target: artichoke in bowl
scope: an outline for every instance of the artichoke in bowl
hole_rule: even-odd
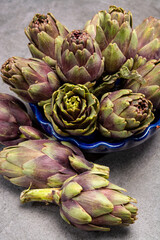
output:
[[[71,135],[76,136],[87,136],[93,134],[97,127],[97,118],[99,110],[99,102],[97,98],[91,93],[89,91],[87,87],[83,85],[79,84],[75,85],[67,83],[62,85],[58,90],[54,92],[51,99],[45,103],[41,102],[39,105],[43,104],[44,112],[46,117],[52,124],[55,131],[59,134],[63,136],[67,136]]]
[[[138,134],[144,131],[150,124],[154,119],[154,114],[152,113],[153,107],[151,101],[147,100],[143,94],[139,93],[133,93],[132,90],[124,89],[104,94],[102,98],[100,103],[99,120],[99,130],[103,136],[114,139],[121,139],[130,137],[134,134]]]
[[[154,109],[159,110],[160,108],[160,60],[152,59],[148,61],[144,58],[142,57],[138,57],[136,61],[135,60],[133,65],[130,65],[129,74],[128,80],[125,81],[124,88],[129,89],[130,89],[134,92],[138,92],[144,94],[146,98],[150,100],[153,104]]]
[[[138,39],[138,52],[137,50],[138,55],[145,57],[147,60],[156,59],[156,60],[160,59],[160,20],[151,16],[145,19],[144,19],[142,23],[136,27],[135,31],[136,31]]]
[[[36,103],[42,100],[46,100],[51,97],[53,92],[59,88],[60,84],[60,82],[55,72],[43,61],[35,58],[27,59],[19,57],[12,57],[7,60],[2,66],[1,70],[2,74],[2,78],[4,82],[11,86],[11,90],[16,93],[19,97],[23,99],[24,101],[32,103]]]
[[[57,62],[56,69],[59,76],[64,82],[68,82],[76,84],[84,84],[98,79],[102,74],[104,70],[104,59],[102,55],[101,51],[97,43],[86,31],[82,30],[75,30],[71,32],[70,32],[63,41],[62,45],[59,51],[57,51]]]
[[[64,37],[69,33],[69,32],[66,27],[61,24],[58,20],[56,20],[52,13],[48,13],[47,15],[39,14],[35,14],[35,15],[29,25],[25,30],[26,35],[30,41],[29,45],[28,46],[31,53],[33,57],[37,58],[42,59],[46,62],[51,66],[55,66],[56,60],[56,53],[57,49],[62,42]]]
[[[128,59],[135,56],[137,51],[137,47],[138,41],[136,31],[132,29],[132,16],[131,12],[127,12],[123,9],[115,6],[110,6],[109,11],[101,11],[96,14],[91,20],[87,22],[85,26],[85,30],[96,40],[102,52],[102,54],[105,59],[105,71],[108,73],[116,73],[125,62]]]

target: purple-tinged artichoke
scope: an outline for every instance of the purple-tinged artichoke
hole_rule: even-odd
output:
[[[21,136],[21,132],[19,129],[20,126],[24,126],[28,127],[32,125],[32,122],[29,116],[26,111],[26,109],[24,105],[21,101],[14,97],[10,95],[2,93],[0,93],[0,142],[4,145],[8,146],[16,144],[21,141],[24,141],[23,136]]]
[[[21,193],[20,199],[22,203],[31,201],[35,201],[48,202],[55,203],[60,206],[60,213],[62,218],[68,223],[74,226],[83,230],[92,231],[109,231],[111,227],[119,225],[120,226],[127,226],[135,222],[138,208],[131,203],[136,203],[136,199],[130,197],[123,194],[121,191],[126,191],[126,190],[116,185],[111,183],[101,175],[92,173],[88,171],[77,176],[71,178],[67,180],[63,183],[62,189],[46,189],[26,190]]]
[[[56,74],[46,63],[41,60],[32,58],[31,59],[27,59],[18,57],[14,57],[10,58],[3,64],[1,69],[3,81],[11,86],[11,90],[15,92],[19,97],[28,102],[36,103],[42,100],[46,100],[50,98],[51,97],[53,92],[59,88],[60,84],[60,82]]]
[[[91,93],[89,91],[87,87],[83,85],[79,84],[75,85],[67,83],[63,85],[57,90],[53,94],[51,100],[44,104],[44,112],[46,117],[52,124],[55,131],[59,134],[65,136],[71,135],[76,136],[87,136],[92,134],[96,130],[97,126],[97,117],[99,110],[99,102],[97,98]]]
[[[112,92],[104,94],[102,97],[100,104],[99,118],[98,120],[100,133],[105,137],[115,139],[121,139],[129,137],[134,134],[138,134],[144,131],[150,124],[154,119],[154,115],[152,112],[153,106],[151,101],[147,100],[143,94],[139,93],[132,93],[132,90],[126,89],[121,90]]]
[[[136,93],[138,92],[144,94],[146,98],[150,100],[153,104],[154,109],[160,109],[160,60],[156,60],[154,59],[147,61],[146,58],[139,56],[133,62],[132,59],[128,60],[128,64],[126,64],[126,75],[122,76],[125,78],[123,87],[131,90]]]
[[[104,60],[98,45],[86,31],[82,30],[74,30],[67,35],[63,42],[60,50],[57,55],[57,62],[56,69],[59,76],[64,82],[69,82],[75,84],[83,84],[87,83],[92,82],[97,79],[101,76],[104,70]]]
[[[25,33],[29,40],[30,40],[29,47],[31,53],[33,57],[37,58],[42,59],[50,65],[55,67],[56,59],[56,52],[59,46],[62,42],[64,37],[69,33],[65,26],[64,26],[57,20],[55,18],[50,12],[46,15],[36,14],[33,18],[33,19],[30,23],[27,29],[25,29]]]
[[[109,168],[101,165],[91,163],[86,160],[83,154],[78,148],[71,144],[67,142],[59,142],[47,139],[42,139],[38,140],[29,140],[12,147],[4,148],[0,153],[0,174],[2,175],[12,183],[16,185],[28,188],[28,187],[35,188],[60,187],[66,179],[77,174],[87,171],[95,172],[95,173],[104,175],[105,178],[108,178],[109,174]]]
[[[137,26],[135,30],[137,34],[138,40],[138,55],[145,57],[148,60],[154,59],[159,60],[160,58],[160,20],[150,16],[151,17],[146,18],[139,26]]]
[[[100,48],[105,59],[105,71],[110,74],[117,72],[127,59],[135,57],[137,50],[137,45],[138,43],[136,31],[132,29],[132,16],[131,12],[127,12],[122,9],[115,6],[110,6],[109,11],[101,11],[96,14],[93,19],[87,22],[85,26],[85,30],[96,40]]]

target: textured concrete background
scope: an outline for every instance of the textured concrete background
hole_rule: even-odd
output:
[[[89,239],[105,239],[110,240],[114,239],[135,240],[156,240],[160,239],[160,208],[159,206],[160,198],[160,132],[145,143],[136,148],[121,152],[108,154],[104,156],[98,155],[94,155],[94,159],[98,163],[108,165],[111,169],[110,180],[114,183],[128,189],[128,194],[138,199],[139,212],[138,219],[135,224],[127,228],[117,228],[109,232],[83,232],[68,225],[63,221],[59,215],[58,207],[54,206],[46,206],[43,204],[27,204],[22,206],[19,201],[19,196],[22,189],[14,186],[9,183],[0,176],[0,240],[39,240],[68,239],[72,240]],[[71,30],[83,28],[85,22],[100,10],[107,9],[109,5],[116,5],[132,11],[133,15],[134,26],[138,25],[143,19],[151,15],[155,17],[159,18],[160,14],[160,1],[156,0],[149,0],[141,1],[139,0],[129,1],[83,0],[47,0],[43,1],[23,0],[0,0],[0,65],[11,56],[31,57],[27,47],[28,41],[23,32],[23,30],[29,23],[35,13],[43,13],[52,12],[58,20],[59,20]],[[1,82],[0,87],[2,92],[9,92],[8,87]],[[90,155],[88,159],[93,160],[93,156]]]

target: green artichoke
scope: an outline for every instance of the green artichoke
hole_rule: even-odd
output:
[[[26,125],[26,127],[31,127],[32,123],[32,122],[29,116],[26,111],[26,109],[24,105],[21,101],[14,97],[8,94],[6,94],[0,93],[0,143],[7,146],[13,145],[19,142],[24,140],[19,129],[20,126],[22,126]]]
[[[89,170],[96,173],[103,174],[107,179],[109,175],[109,168],[107,167],[92,163],[87,161],[82,153],[78,148],[71,144],[66,142],[59,142],[47,139],[41,139],[39,140],[29,140],[12,147],[4,148],[0,153],[0,174],[2,175],[12,183],[16,185],[28,188],[30,186],[34,188],[61,187],[64,181],[70,177],[75,175]]]
[[[87,87],[79,84],[77,85],[67,83],[63,85],[57,90],[53,93],[52,98],[43,106],[45,115],[52,124],[55,131],[59,134],[65,136],[71,135],[78,136],[87,136],[91,134],[95,131],[97,126],[96,122],[99,109],[99,102],[97,98],[91,93],[89,91]]]
[[[85,26],[85,30],[96,40],[100,48],[105,59],[105,71],[110,74],[117,72],[127,59],[135,57],[137,50],[137,45],[138,43],[136,31],[132,29],[132,16],[131,12],[127,12],[122,9],[115,6],[110,6],[109,11],[101,11],[96,14],[93,19],[87,22]]]
[[[22,192],[20,199],[22,203],[33,201],[40,201],[57,203],[60,207],[60,213],[62,218],[68,223],[74,226],[83,230],[92,231],[109,231],[111,226],[122,225],[128,225],[133,223],[136,219],[137,211],[137,207],[130,202],[136,203],[136,200],[128,196],[124,195],[121,191],[125,191],[126,190],[116,185],[111,183],[102,176],[98,174],[94,174],[88,171],[79,175],[66,180],[60,190],[56,189],[48,189],[26,190]]]
[[[59,88],[60,84],[59,80],[57,76],[53,70],[44,62],[42,60],[31,58],[32,59],[28,59],[17,57],[12,57],[7,60],[3,65],[1,69],[3,81],[11,86],[11,90],[15,92],[19,97],[28,102],[37,103],[37,102],[42,100],[46,100],[51,97],[52,93]]]
[[[152,112],[153,105],[150,101],[146,99],[144,95],[140,93],[132,93],[133,90],[123,89],[121,90],[112,92],[104,94],[101,100],[100,105],[99,117],[98,121],[99,125],[99,130],[102,135],[109,138],[116,139],[120,139],[129,137],[134,134],[138,134],[144,131],[154,119],[154,115]]]
[[[68,82],[76,84],[84,84],[90,82],[92,82],[97,79],[101,76],[104,70],[104,60],[98,45],[95,40],[93,40],[89,34],[85,31],[81,30],[75,30],[71,32],[70,32],[63,41],[61,48],[57,55],[57,62],[56,69],[59,76],[64,82]]]
[[[57,20],[55,18],[50,12],[46,15],[36,14],[33,18],[33,19],[30,23],[27,29],[25,29],[25,33],[29,40],[30,40],[29,47],[31,53],[33,57],[37,58],[42,59],[50,65],[55,67],[56,59],[56,52],[59,46],[62,42],[64,37],[69,33],[65,26],[64,26]]]
[[[154,59],[159,60],[160,58],[160,20],[153,17],[148,17],[138,26],[137,26],[135,30],[137,34],[138,40],[138,55],[145,57],[148,60]]]

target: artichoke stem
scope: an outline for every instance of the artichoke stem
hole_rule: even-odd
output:
[[[61,192],[61,190],[56,188],[47,188],[45,189],[34,189],[30,190],[30,189],[25,190],[21,193],[20,198],[21,203],[31,202],[35,201],[39,202],[52,203],[59,205],[60,198]]]

